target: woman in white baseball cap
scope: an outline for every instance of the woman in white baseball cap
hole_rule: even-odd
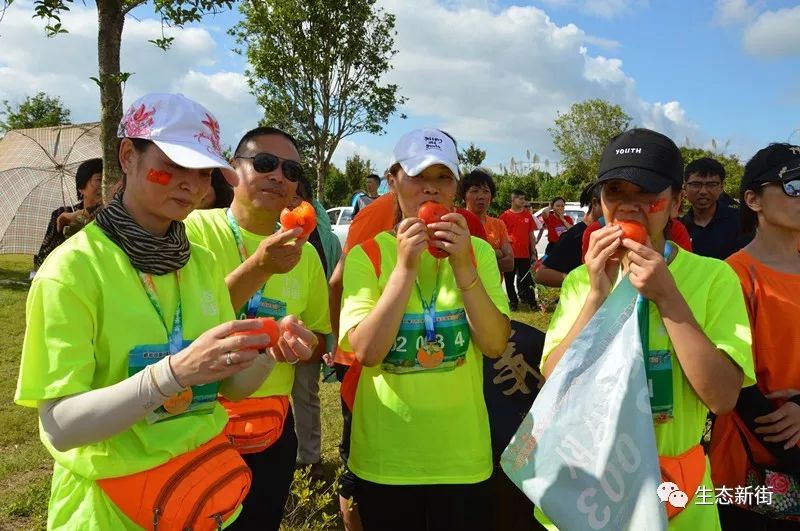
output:
[[[449,529],[486,529],[491,528],[487,503],[492,464],[488,417],[482,390],[482,356],[499,357],[505,349],[509,332],[508,303],[503,291],[494,251],[488,243],[470,236],[464,217],[452,211],[459,175],[457,152],[453,138],[438,129],[419,129],[404,135],[395,147],[388,181],[398,200],[399,223],[393,231],[384,232],[352,249],[345,263],[339,336],[341,349],[354,352],[361,369],[351,368],[346,378],[358,378],[354,402],[349,467],[357,478],[355,497],[365,530]],[[419,206],[434,201],[448,213],[426,226]],[[432,253],[444,252],[447,258],[437,259]]]
[[[15,402],[39,410],[42,441],[55,460],[47,528],[118,529],[216,529],[234,517],[250,486],[251,474],[238,453],[221,434],[228,417],[217,401],[218,393],[235,400],[249,395],[264,380],[270,365],[257,349],[269,343],[267,334],[252,335],[258,322],[236,320],[221,270],[207,250],[189,243],[181,221],[200,203],[209,186],[212,168],[230,169],[221,151],[217,119],[198,103],[176,94],[149,94],[136,101],[119,124],[119,157],[126,185],[89,225],[49,255],[33,281],[27,303],[27,325]]]

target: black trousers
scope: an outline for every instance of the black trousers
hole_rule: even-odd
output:
[[[521,301],[526,304],[535,305],[536,302],[533,290],[533,275],[530,271],[531,262],[529,258],[514,258],[514,270],[510,272],[504,273],[505,283],[507,293],[509,300],[512,304],[517,304]],[[515,277],[517,283],[515,288]]]
[[[492,529],[491,509],[492,505],[492,494],[489,480],[474,484],[440,485],[385,485],[369,482],[358,478],[355,495],[365,531],[484,531]]]
[[[343,399],[340,399],[343,422],[342,427],[342,438],[339,445],[339,455],[345,470],[340,478],[340,488],[339,492],[340,496],[348,499],[353,498],[357,481],[356,477],[350,470],[347,465],[349,457],[352,419],[352,413],[347,407]],[[334,366],[336,373],[337,380],[341,383],[346,373],[351,366],[337,363]]]
[[[281,437],[271,446],[261,453],[243,454],[243,458],[252,471],[253,477],[250,491],[243,503],[242,512],[233,524],[226,529],[234,531],[278,531],[283,517],[286,503],[290,490],[296,465],[297,443],[293,414],[290,406]]]
[[[792,522],[784,520],[774,520],[760,514],[733,506],[729,505],[718,505],[722,531],[800,531],[800,522]]]

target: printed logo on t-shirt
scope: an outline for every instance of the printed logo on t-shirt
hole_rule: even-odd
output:
[[[281,299],[286,300],[296,300],[300,298],[300,284],[298,279],[290,277],[289,275],[281,275],[282,285],[280,289]]]
[[[215,316],[219,314],[219,309],[216,301],[213,295],[210,290],[206,290],[200,293],[200,302],[201,310],[204,315],[211,316]]]

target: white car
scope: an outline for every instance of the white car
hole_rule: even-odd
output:
[[[570,216],[575,224],[582,221],[584,216],[588,211],[588,207],[582,207],[579,202],[567,202],[565,206],[565,215]],[[548,231],[546,227],[536,247],[539,258],[544,256],[548,241]],[[542,215],[551,208],[548,205],[532,214],[537,225],[536,230],[537,235],[543,224]]]
[[[348,233],[350,224],[352,220],[353,211],[353,207],[335,207],[327,210],[332,228],[332,232],[336,235],[340,242],[342,248],[344,248]]]

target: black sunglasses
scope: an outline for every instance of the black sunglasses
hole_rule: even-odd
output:
[[[762,181],[759,183],[761,187],[772,184],[781,185],[783,191],[787,196],[795,198],[800,197],[800,166],[789,169],[788,167],[784,166],[778,173],[778,180]]]
[[[304,177],[304,171],[302,165],[295,161],[281,158],[273,154],[264,152],[248,157],[235,155],[235,158],[252,160],[254,170],[260,173],[269,173],[273,171],[281,164],[282,172],[288,181],[297,182]]]

